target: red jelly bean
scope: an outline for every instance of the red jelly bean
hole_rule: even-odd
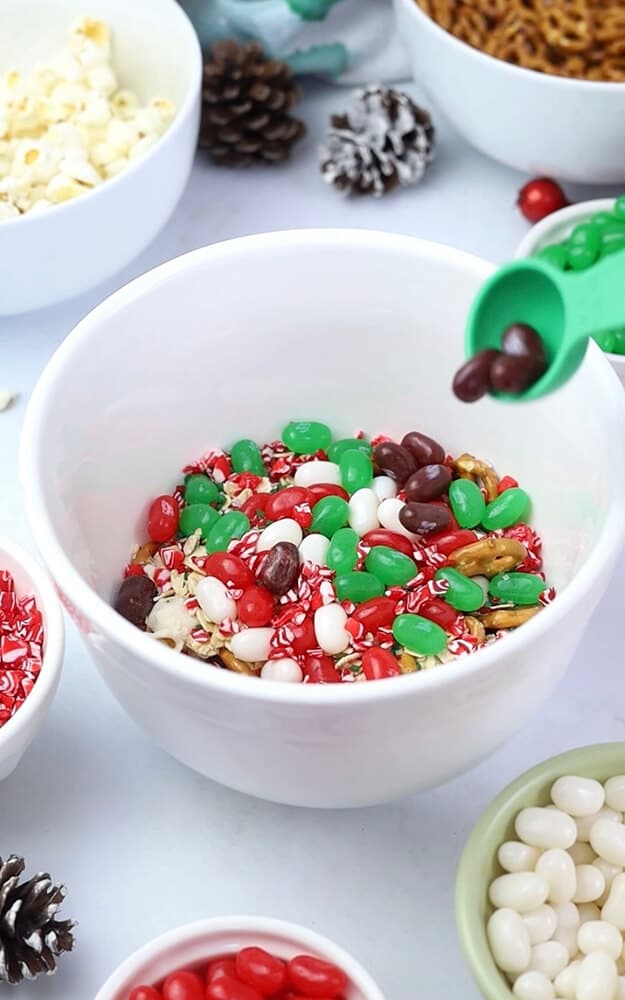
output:
[[[308,679],[310,683],[336,683],[340,682],[340,678],[335,666],[334,661],[328,655],[320,654],[305,657],[302,669],[304,674]]]
[[[236,956],[236,969],[239,979],[244,983],[257,989],[265,996],[271,996],[286,985],[286,964],[260,947],[249,947],[240,950]]]
[[[129,1000],[162,1000],[161,993],[155,988],[151,986],[139,986],[132,990],[128,999]]]
[[[472,543],[476,541],[476,537],[475,532],[467,529],[462,529],[455,531],[446,531],[437,535],[431,535],[426,544],[435,546],[440,553],[447,556],[459,548]]]
[[[155,542],[165,542],[175,537],[179,524],[179,507],[174,497],[169,495],[163,495],[156,498],[149,507],[147,530],[150,539]]]
[[[199,977],[196,973],[189,970],[181,970],[169,976],[165,981],[162,988],[162,1000],[205,1000],[204,985]]]
[[[310,495],[310,499],[311,507],[320,500],[328,496],[337,496],[347,501],[349,500],[349,493],[340,486],[336,484],[315,484],[309,487],[308,491]]]
[[[457,617],[457,611],[446,602],[437,598],[432,598],[421,606],[419,610],[419,614],[438,625],[442,628],[447,630],[453,626]]]
[[[267,493],[254,493],[238,509],[245,513],[251,523],[257,522],[265,520],[265,513],[271,494]]]
[[[364,535],[363,541],[371,547],[378,546],[384,546],[392,548],[412,558],[413,558],[413,547],[409,539],[405,536],[391,530],[383,529],[375,529]]]
[[[372,647],[365,651],[362,658],[362,665],[365,676],[369,680],[383,679],[399,675],[401,672],[398,662],[390,651],[381,647]]]
[[[311,504],[311,498],[307,488],[295,486],[290,486],[269,495],[269,499],[265,508],[265,512],[268,519],[275,521],[284,518],[291,518],[295,507],[306,503]]]
[[[374,633],[381,627],[391,627],[395,617],[396,601],[391,598],[385,597],[379,597],[370,599],[364,602],[357,607],[352,616],[354,619],[362,624],[367,632]]]
[[[237,588],[244,588],[251,587],[255,582],[254,574],[240,557],[230,553],[219,551],[208,556],[204,565],[204,571],[207,576],[214,576],[227,585],[231,585]]]
[[[206,989],[204,1000],[263,1000],[263,996],[257,989],[229,976],[223,976],[210,982]]]
[[[211,962],[206,971],[206,980],[207,984],[217,979],[227,976],[232,978],[236,978],[236,966],[234,958],[222,958]]]
[[[269,623],[273,615],[275,606],[274,597],[265,587],[257,586],[252,586],[245,589],[241,597],[237,602],[237,614],[241,623],[251,627],[263,627]]]
[[[334,1000],[347,989],[347,979],[342,970],[333,964],[311,956],[301,955],[291,959],[288,965],[288,977],[291,984],[306,997]]]
[[[289,629],[293,634],[292,644],[293,650],[296,655],[301,655],[306,654],[309,650],[316,649],[318,645],[316,637],[312,618],[306,617],[302,623],[289,625]]]

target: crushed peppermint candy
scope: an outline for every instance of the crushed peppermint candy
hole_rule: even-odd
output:
[[[14,716],[31,692],[42,668],[44,632],[42,615],[32,595],[18,596],[12,574],[7,570],[0,570],[0,729]]]

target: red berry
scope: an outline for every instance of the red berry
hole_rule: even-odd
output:
[[[363,536],[363,541],[371,547],[378,546],[384,546],[392,548],[412,558],[413,558],[413,546],[407,537],[391,530],[385,529],[374,529]]]
[[[371,647],[364,652],[362,659],[362,666],[365,676],[369,680],[383,679],[399,675],[401,672],[398,662],[390,651],[381,647]]]
[[[254,574],[240,557],[228,552],[219,551],[207,556],[204,565],[204,571],[206,575],[216,577],[228,586],[242,589],[252,586],[255,582]]]
[[[308,490],[304,487],[290,486],[269,495],[269,499],[265,508],[265,512],[268,519],[275,521],[284,518],[291,518],[295,507],[306,503],[310,504],[311,498]]]
[[[344,973],[335,965],[312,956],[302,955],[291,959],[288,965],[288,977],[291,984],[307,997],[333,1000],[347,989],[347,979]]]
[[[227,976],[232,978],[236,978],[236,967],[234,958],[223,958],[212,961],[209,965],[206,971],[206,983],[208,984],[217,979]]]
[[[315,505],[319,500],[329,496],[337,496],[347,501],[349,500],[349,493],[340,486],[336,484],[315,484],[307,488],[309,490],[311,507]]]
[[[561,187],[550,178],[540,177],[529,181],[521,188],[518,194],[517,204],[524,217],[534,224],[554,212],[567,206],[569,202]]]
[[[204,1000],[204,985],[200,977],[196,973],[189,970],[181,970],[167,977],[162,988],[162,1000]]]
[[[340,678],[333,661],[332,658],[324,654],[306,656],[302,665],[303,673],[310,683],[336,683],[340,682]]]
[[[368,633],[375,633],[380,627],[391,627],[395,617],[396,601],[391,598],[385,597],[379,597],[370,599],[364,602],[357,607],[352,616],[356,621],[360,622]]]
[[[446,602],[437,598],[432,598],[423,604],[419,610],[419,614],[423,617],[447,630],[453,626],[457,617],[457,611]]]
[[[269,623],[274,613],[275,604],[273,595],[264,587],[254,585],[247,588],[237,602],[237,615],[242,624],[252,627],[263,627]]]
[[[249,947],[240,950],[236,957],[236,969],[239,979],[243,982],[258,989],[265,996],[270,996],[276,993],[286,985],[286,964],[260,947]]]
[[[203,1000],[263,1000],[263,995],[256,989],[236,979],[229,976],[223,976],[208,983]]]
[[[161,994],[155,987],[149,986],[139,986],[132,990],[128,999],[129,1000],[162,1000]]]
[[[171,540],[177,533],[179,521],[179,507],[174,497],[169,495],[163,495],[156,498],[149,508],[147,529],[149,537],[152,541],[161,543]]]

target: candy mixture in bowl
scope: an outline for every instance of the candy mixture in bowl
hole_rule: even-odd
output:
[[[185,470],[186,480],[170,495],[161,495],[151,503],[147,523],[148,541],[137,548],[117,594],[115,606],[122,615],[163,642],[218,667],[275,681],[331,683],[389,678],[450,662],[491,642],[533,617],[555,596],[542,574],[541,539],[527,523],[530,496],[510,476],[500,480],[490,465],[466,453],[453,459],[437,441],[417,431],[408,431],[398,443],[381,434],[369,441],[363,436],[334,440],[330,427],[315,421],[294,421],[285,426],[281,439],[260,447],[250,439],[237,440],[228,452],[213,450]]]

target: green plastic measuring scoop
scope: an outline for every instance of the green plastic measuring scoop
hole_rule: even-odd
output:
[[[500,349],[502,334],[509,325],[516,322],[526,323],[535,328],[543,340],[548,360],[548,368],[544,375],[524,392],[517,395],[495,394],[498,399],[515,402],[532,400],[549,394],[570,379],[582,362],[591,334],[625,326],[625,250],[605,257],[585,271],[561,271],[544,260],[533,258],[516,261],[503,266],[483,284],[471,307],[465,335],[466,355],[470,357],[486,348]]]

